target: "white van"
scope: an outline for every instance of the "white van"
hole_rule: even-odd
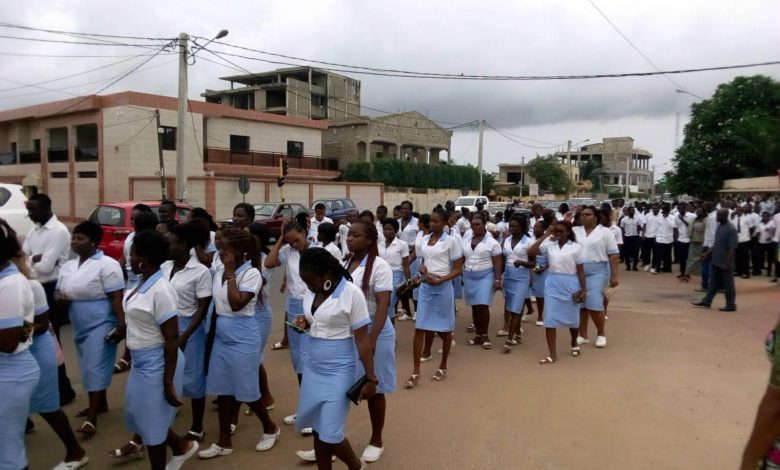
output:
[[[485,196],[463,196],[458,198],[454,201],[455,209],[458,211],[465,207],[466,208],[473,212],[477,210],[476,206],[479,201],[486,207],[488,206],[488,198]]]

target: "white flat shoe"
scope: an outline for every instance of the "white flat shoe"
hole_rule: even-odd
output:
[[[293,414],[288,416],[287,416],[283,419],[283,423],[287,425],[294,425],[297,419],[297,414]]]
[[[302,450],[296,451],[296,455],[301,459],[308,462],[316,462],[316,455],[314,449],[304,451]],[[336,461],[336,457],[331,455],[331,461],[334,462]]]
[[[369,463],[376,462],[381,456],[383,452],[383,447],[377,447],[369,444],[364,450],[361,457],[362,460]]]
[[[191,441],[192,445],[189,450],[185,453],[181,455],[177,456],[176,455],[172,456],[165,468],[165,470],[179,470],[185,462],[191,458],[198,451],[199,445],[197,441]]]
[[[281,428],[277,427],[277,431],[272,434],[263,434],[260,440],[256,446],[256,450],[261,452],[269,450],[273,447],[278,440],[280,436],[281,432]]]
[[[536,326],[544,326],[544,322],[542,321],[537,321],[536,324]]]
[[[313,434],[313,428],[311,427],[308,427],[301,429],[300,433],[303,435],[309,435]]]
[[[216,457],[223,456],[231,455],[234,451],[234,449],[223,448],[213,442],[209,448],[198,452],[199,459],[211,459]]]
[[[607,345],[607,338],[604,336],[597,336],[596,342],[595,343],[595,347],[600,348],[605,348]]]
[[[589,344],[590,342],[590,340],[586,338],[579,336],[577,338],[577,344],[580,345],[585,344]]]
[[[89,458],[85,455],[83,458],[77,461],[67,461],[69,462],[61,461],[58,465],[54,467],[54,470],[74,470],[80,468],[84,466],[89,462]]]

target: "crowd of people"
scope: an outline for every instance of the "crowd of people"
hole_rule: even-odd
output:
[[[89,461],[61,407],[74,399],[61,348],[75,348],[82,385],[90,398],[75,432],[89,436],[98,432],[98,415],[107,411],[106,395],[114,374],[129,370],[124,409],[130,440],[110,453],[115,459],[149,458],[151,468],[177,470],[194,455],[202,459],[227,458],[233,451],[241,407],[259,419],[262,432],[255,451],[271,451],[283,428],[268,413],[275,405],[263,359],[273,320],[269,282],[274,269],[283,269],[284,335],[271,349],[289,349],[291,366],[299,383],[297,409],[281,421],[313,437],[313,449],[297,451],[297,456],[328,470],[337,458],[354,470],[380,459],[384,451],[383,430],[387,404],[385,395],[397,391],[395,322],[414,321],[412,371],[399,377],[405,389],[421,387],[422,364],[432,360],[434,339],[441,338],[440,358],[429,378],[436,383],[447,379],[459,298],[471,311],[468,345],[491,350],[490,318],[496,292],[503,295],[503,323],[495,335],[504,339],[499,349],[508,354],[523,341],[523,318],[536,315],[536,325],[544,328],[549,353],[538,362],[545,367],[558,362],[557,328],[569,329],[570,356],[577,359],[591,340],[589,322],[595,324],[595,348],[607,347],[606,323],[609,299],[619,285],[620,270],[669,273],[677,263],[681,283],[700,273],[704,298],[694,305],[708,308],[717,292],[725,291],[727,311],[736,310],[734,276],[766,273],[776,281],[779,213],[765,201],[755,205],[663,203],[569,207],[562,203],[557,211],[533,203],[529,211],[510,208],[492,216],[480,207],[475,212],[457,211],[451,201],[418,214],[409,200],[390,210],[383,206],[335,223],[326,217],[324,205],[286,220],[275,242],[266,226],[256,221],[252,204],[236,204],[231,224],[219,228],[205,209],[196,208],[178,222],[174,204],[164,200],[157,213],[144,204],[135,205],[130,216],[135,231],[126,239],[122,259],[114,260],[100,251],[101,225],[83,220],[70,232],[53,214],[49,197],[41,193],[28,200],[28,212],[35,225],[22,244],[12,227],[0,220],[0,384],[13,384],[0,406],[5,425],[0,428],[0,468],[26,468],[24,434],[31,413],[40,413],[67,449],[57,470],[79,469]],[[358,457],[344,432],[350,401],[366,400],[372,432],[369,444]],[[216,397],[219,430],[207,446],[203,422],[207,397]],[[173,432],[176,410],[187,398],[193,410],[187,433]],[[70,320],[75,344],[60,343],[60,326]],[[124,351],[116,361],[118,346],[124,339]]]

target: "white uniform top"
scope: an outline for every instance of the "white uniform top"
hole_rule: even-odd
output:
[[[321,221],[320,221],[316,219],[316,216],[313,216],[310,220],[310,229],[313,233],[316,240],[316,236],[318,232],[318,228],[320,224],[325,223],[333,223],[333,220],[326,216],[325,215]]]
[[[34,306],[34,315],[37,316],[42,314],[48,311],[49,307],[45,291],[43,287],[38,280],[34,279],[29,279],[30,285],[33,292]]]
[[[777,229],[780,225],[780,212],[777,212],[779,213],[773,215],[771,220],[774,224],[776,229],[775,230],[775,232],[773,240],[775,242],[780,242],[780,230]]]
[[[306,291],[308,290],[306,285],[301,278],[299,272],[300,256],[300,252],[294,249],[290,245],[286,245],[279,250],[279,259],[281,263],[285,265],[286,271],[286,289],[290,298],[295,299],[303,299]]]
[[[43,284],[58,280],[60,268],[68,261],[70,253],[70,246],[71,236],[66,226],[57,220],[57,216],[53,215],[44,225],[36,224],[29,231],[23,243],[23,250],[29,260],[37,279]],[[32,257],[41,254],[41,261],[33,264]]]
[[[121,267],[117,261],[110,257],[104,255],[101,250],[97,250],[95,254],[86,260],[79,266],[79,258],[71,260],[64,264],[61,269],[56,289],[71,300],[93,300],[106,298],[108,293],[123,290],[125,285]]]
[[[503,244],[503,252],[506,259],[506,264],[513,266],[515,261],[528,262],[528,248],[534,243],[534,239],[524,234],[513,248],[512,245],[512,241],[513,237],[508,237]]]
[[[509,231],[509,225],[507,221],[502,221],[496,224],[498,229],[497,230],[500,236],[502,236]]]
[[[470,222],[466,218],[461,216],[456,222],[456,225],[462,236],[470,227]]]
[[[639,226],[641,226],[640,220],[638,218],[636,215],[632,218],[628,216],[624,216],[620,221],[620,226],[625,232],[625,237],[639,236]]]
[[[646,238],[657,238],[659,228],[663,219],[663,215],[659,212],[659,214],[655,215],[651,212],[644,216],[645,218],[645,229],[644,234]]]
[[[656,234],[656,242],[663,244],[670,244],[674,242],[674,237],[675,217],[671,215],[664,217],[660,215],[658,228]]]
[[[696,215],[693,213],[687,212],[682,216],[685,222],[681,219],[679,215],[674,217],[674,226],[678,231],[678,241],[682,243],[688,243],[691,241],[690,236],[694,220],[696,219]]]
[[[28,279],[21,274],[13,263],[9,263],[8,267],[0,271],[0,314],[0,329],[22,327],[25,321],[30,323],[34,322],[34,295]],[[18,345],[13,354],[27,350],[32,343],[32,334],[27,341]],[[0,353],[0,356],[6,356],[6,353]]]
[[[173,260],[167,261],[161,265],[163,276],[172,286],[176,294],[176,305],[179,316],[190,317],[197,311],[198,303],[199,299],[210,297],[212,294],[212,277],[209,269],[199,262],[196,256],[191,256],[184,268],[178,271],[171,277],[174,266]]]
[[[426,267],[429,274],[433,274],[437,276],[446,276],[451,270],[451,263],[462,257],[462,248],[458,239],[443,232],[440,238],[433,246],[429,246],[428,243],[432,236],[431,232],[422,239],[421,245],[425,267]]]
[[[304,299],[304,313],[310,325],[309,336],[317,338],[338,340],[353,337],[353,331],[369,324],[370,319],[366,300],[361,289],[356,285],[343,278],[330,296],[312,314],[312,304],[314,300],[315,294],[307,289]]]
[[[377,307],[376,292],[392,292],[394,287],[393,282],[392,271],[389,264],[381,258],[377,257],[374,261],[373,267],[369,277],[368,292],[366,297],[369,315],[372,317],[375,315]],[[360,264],[351,274],[353,283],[362,291],[364,275],[367,261],[367,257],[365,257]],[[345,268],[349,269],[348,262],[344,263]]]
[[[401,240],[396,236],[388,246],[386,241],[378,244],[378,251],[381,258],[388,263],[392,271],[403,271],[403,258],[409,256],[409,245]]]
[[[577,265],[584,262],[581,257],[584,249],[580,243],[569,241],[561,247],[557,241],[547,240],[540,245],[540,251],[543,256],[547,256],[548,262],[548,271],[552,273],[567,274],[577,274]],[[606,233],[611,237],[611,234],[605,229]]]
[[[607,228],[612,232],[612,233],[614,237],[617,244],[618,245],[622,245],[623,243],[623,237],[621,229],[613,222],[612,222],[611,226]]]
[[[262,304],[268,305],[269,294],[270,290],[269,285],[274,268],[267,268],[265,265],[265,260],[267,256],[265,253],[261,253],[261,268],[260,270],[262,279],[261,280],[261,285],[260,294],[257,298],[257,303]]]
[[[496,240],[486,234],[475,248],[472,248],[472,238],[464,239],[462,243],[462,252],[465,259],[464,266],[464,270],[471,272],[476,271],[481,271],[493,268],[492,256],[500,256],[502,251],[500,246]]]
[[[128,273],[131,272],[130,253],[133,241],[136,233],[132,231],[125,239],[123,246],[123,255],[125,260],[125,264],[124,268]]]
[[[588,236],[583,226],[572,227],[578,244],[582,246],[580,257],[583,262],[609,262],[609,255],[620,253],[616,241],[611,231],[601,225],[597,225]]]
[[[212,274],[212,277],[223,270],[224,270],[224,266],[221,260],[219,251],[217,251],[214,256],[211,263],[210,270]]]
[[[123,303],[127,326],[126,344],[129,350],[133,350],[158,346],[164,344],[164,338],[161,331],[160,326],[171,318],[177,315],[176,304],[177,295],[174,289],[164,277],[162,269],[158,271],[146,280],[136,289],[125,292]]]
[[[748,214],[743,214],[729,219],[736,229],[737,227],[738,241],[740,243],[749,242],[751,237],[750,230],[751,228],[755,227],[754,220],[752,216]]]
[[[416,235],[416,237],[414,243],[415,252],[416,258],[422,260],[423,258],[422,245],[422,241],[424,237],[426,234],[421,231]]]
[[[233,311],[228,299],[228,283],[223,281],[223,276],[219,274],[214,276],[212,288],[212,293],[215,304],[215,312],[220,315],[227,316],[246,316],[250,317],[255,315],[254,306],[255,302],[249,301],[240,311]],[[251,293],[255,297],[258,295],[262,284],[262,278],[259,270],[251,266],[251,262],[247,261],[238,268],[235,272],[237,286],[239,291]]]
[[[400,239],[410,245],[414,244],[416,236],[419,231],[418,223],[418,219],[411,215],[409,222],[404,226],[402,222],[403,218],[400,218],[397,220],[399,225],[399,231],[397,235]]]
[[[351,228],[351,223],[348,222],[343,224],[338,227],[339,236],[338,241],[341,248],[342,253],[341,257],[345,256],[348,252],[347,243],[347,239],[350,226]]]
[[[717,210],[714,210],[707,215],[705,232],[703,244],[704,247],[713,247],[715,240],[715,235],[717,228],[719,224],[717,221]]]
[[[339,260],[343,259],[343,254],[342,249],[333,242],[330,243],[324,247],[332,256]]]
[[[758,234],[758,243],[765,244],[772,243],[774,239],[776,231],[776,226],[773,220],[770,219],[770,221],[766,223],[762,222],[758,224],[757,228]]]

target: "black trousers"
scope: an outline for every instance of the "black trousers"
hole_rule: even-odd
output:
[[[672,272],[672,243],[659,243],[657,242],[654,244],[655,248],[653,254],[652,267],[658,272]]]
[[[676,241],[674,247],[676,262],[680,262],[680,275],[683,276],[686,274],[686,270],[690,246],[690,242],[684,242]]]
[[[623,255],[626,266],[636,268],[639,260],[640,237],[638,236],[628,236],[624,237],[624,242],[623,249],[624,255]]]
[[[777,243],[771,242],[773,243],[756,243],[754,250],[756,254],[753,265],[754,273],[759,276],[764,268],[767,272],[767,276],[771,276],[773,267],[775,264],[775,255],[777,247]],[[775,275],[777,275],[777,271],[775,271]]]
[[[735,273],[740,276],[749,276],[750,272],[750,241],[739,243],[736,250],[735,258],[736,266]]]
[[[641,260],[644,265],[650,265],[651,263],[655,242],[655,238],[645,238],[641,240]]]
[[[50,321],[55,332],[56,338],[62,348],[60,338],[60,329],[63,323],[67,323],[67,315],[62,313],[63,309],[54,301],[54,293],[56,285],[56,281],[46,282],[41,284],[44,289],[49,307],[49,315]],[[58,385],[61,405],[71,402],[75,396],[75,392],[67,375],[65,364],[58,366]]]

